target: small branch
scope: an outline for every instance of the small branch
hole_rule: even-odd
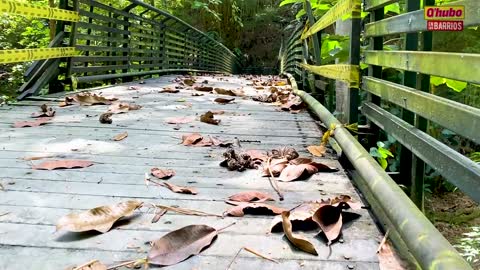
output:
[[[284,198],[283,194],[281,191],[278,185],[278,183],[274,176],[270,166],[272,157],[269,157],[267,160],[267,167],[270,176],[268,178],[272,187],[278,195],[281,202],[282,200],[283,202]]]
[[[243,249],[243,248],[244,247],[240,248],[233,258],[232,260],[227,267],[227,269],[225,270],[230,270],[232,265],[240,253]]]
[[[76,267],[71,270],[78,270],[83,268],[87,266],[89,266],[97,262],[99,262],[99,260],[95,259],[97,260],[92,260]]]
[[[376,253],[379,253],[382,249],[386,242],[389,234],[389,229],[388,229],[385,234],[377,249]]]
[[[160,205],[154,205],[154,207],[159,208],[178,213],[188,215],[203,216],[207,216],[224,217],[221,215],[208,213],[200,211],[188,209],[178,208],[168,206]]]
[[[217,228],[217,232],[220,232],[236,224],[236,222],[234,222],[222,228],[218,229]]]
[[[0,214],[0,217],[10,214],[12,212],[5,212],[7,213]]]
[[[108,267],[107,270],[113,270],[119,268],[119,267],[128,266],[133,264],[133,266],[140,265],[138,264],[143,264],[147,263],[147,258],[141,258],[143,259],[138,259],[124,262],[119,264]]]
[[[275,263],[279,263],[278,261],[265,256],[247,247],[244,247],[245,250],[255,255],[264,259]]]

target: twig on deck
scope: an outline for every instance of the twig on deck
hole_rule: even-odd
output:
[[[268,178],[273,189],[275,190],[279,197],[280,201],[283,201],[284,199],[283,193],[281,191],[278,185],[278,183],[274,176],[273,177],[273,173],[271,170],[271,158],[270,156],[267,160],[267,168],[269,173],[269,177]]]

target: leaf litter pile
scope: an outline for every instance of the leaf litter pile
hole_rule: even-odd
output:
[[[318,256],[318,244],[297,231],[314,232],[311,236],[320,235],[324,240],[324,244],[330,246],[341,237],[343,225],[357,218],[358,214],[346,211],[361,209],[361,204],[353,201],[350,196],[344,195],[324,200],[304,202],[292,208],[282,206],[275,197],[265,191],[247,190],[232,194],[225,198],[226,208],[223,213],[211,213],[199,210],[156,204],[151,202],[136,200],[121,201],[111,205],[99,206],[83,212],[75,211],[58,219],[56,226],[56,232],[64,231],[75,233],[94,231],[102,234],[110,231],[123,220],[138,222],[137,216],[151,215],[149,223],[156,224],[168,214],[223,218],[241,218],[247,215],[271,216],[271,226],[264,232],[281,233],[285,235],[282,241],[287,241],[298,250]],[[269,181],[280,202],[285,197],[279,182],[308,181],[312,175],[321,172],[335,172],[339,170],[310,158],[302,156],[293,147],[283,147],[267,151],[251,149],[245,149],[231,141],[210,135],[203,135],[195,132],[183,134],[179,143],[185,147],[225,147],[223,158],[219,165],[231,171],[243,172],[247,170],[255,170]],[[85,270],[90,269],[115,269],[123,266],[134,267],[153,265],[163,266],[174,265],[200,253],[214,243],[228,227],[237,225],[234,222],[225,227],[196,224],[181,227],[167,233],[156,239],[149,239],[150,249],[144,257],[127,261],[108,267],[99,260],[94,260],[69,269]],[[224,95],[214,99],[214,103],[221,105],[227,110],[209,111],[200,114],[199,121],[218,126],[221,122],[216,116],[228,113],[228,104],[234,104],[235,97],[246,97],[245,89],[226,89],[213,87],[207,80],[197,82],[196,77],[186,76],[172,80],[173,85],[165,87],[157,93],[176,94],[182,91],[192,91],[192,97],[200,97],[204,95]],[[285,80],[271,77],[266,81],[255,77],[248,78],[257,93],[250,98],[254,101],[271,104],[279,107],[279,111],[297,113],[306,108],[300,98],[292,94]],[[100,94],[80,93],[66,98],[57,106],[62,107],[77,105],[83,106],[106,105],[110,107],[99,118],[101,123],[111,124],[114,115],[142,109],[140,105],[119,101],[114,97],[105,97]],[[176,173],[173,169],[154,167],[145,176],[144,182],[146,186],[165,188],[179,196],[194,196],[200,193],[195,187],[183,186],[175,183]],[[48,160],[32,165],[32,169],[39,170],[74,169],[94,166],[95,162],[84,160]],[[14,123],[14,127],[34,127],[48,123],[56,114],[55,109],[43,104],[39,111],[30,115],[37,120]],[[307,150],[315,157],[323,156],[329,136],[333,136],[333,129],[327,132],[319,146],[310,146]],[[165,122],[169,124],[187,124],[199,119],[191,116],[168,117]],[[249,247],[242,247],[232,259],[230,266],[242,250],[252,253],[261,259],[276,263],[277,261]],[[114,134],[109,139],[119,143],[130,135],[126,132]],[[139,86],[128,90],[141,90]]]

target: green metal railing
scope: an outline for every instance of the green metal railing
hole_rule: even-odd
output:
[[[351,172],[355,183],[365,196],[397,247],[413,262],[423,269],[472,269],[428,220],[423,214],[425,164],[430,166],[474,200],[480,203],[480,165],[440,142],[426,132],[428,120],[459,134],[475,143],[480,143],[480,110],[430,93],[430,75],[438,76],[473,83],[479,83],[480,54],[432,52],[432,33],[428,31],[423,11],[418,0],[406,0],[407,12],[384,20],[384,6],[399,1],[389,0],[364,0],[363,11],[369,12],[370,22],[365,25],[364,32],[360,33],[360,2],[356,0],[341,0],[327,13],[317,21],[313,17],[309,2],[305,1],[305,6],[309,20],[307,25],[302,23],[297,26],[283,45],[280,54],[280,70],[292,80],[298,81],[311,95],[303,91],[295,90],[327,126],[336,123],[335,139],[355,169]],[[359,113],[367,118],[369,131],[372,135],[367,138],[370,143],[378,141],[381,130],[394,137],[402,146],[400,153],[400,179],[411,181],[410,198],[406,195],[342,124],[358,123]],[[322,31],[346,14],[351,15],[349,63],[341,65],[322,65],[322,59],[319,60]],[[334,84],[326,78],[347,82],[350,86],[345,108],[346,122],[341,124],[333,115]],[[480,2],[476,0],[453,2],[448,5],[465,5],[465,27],[480,25]],[[403,35],[405,42],[403,51],[383,51],[384,36]],[[400,70],[404,73],[403,84],[395,83],[382,78],[382,71],[385,67]],[[386,101],[402,109],[401,117],[396,116],[382,107]],[[360,54],[360,39],[368,43],[369,48]],[[368,72],[360,72],[359,59],[368,65]],[[369,98],[361,102],[358,91],[364,91]],[[425,6],[435,5],[433,0],[423,0]],[[324,94],[326,98],[320,98],[318,92]],[[318,76],[311,82],[313,75]]]
[[[1,11],[12,14],[25,15],[56,20],[56,36],[49,45],[49,48],[32,50],[0,50],[0,63],[7,63],[35,61],[25,74],[26,82],[21,88],[19,99],[36,94],[48,84],[64,89],[68,84],[72,88],[89,86],[101,83],[114,82],[120,78],[125,82],[137,77],[168,73],[191,72],[237,73],[240,65],[235,55],[226,47],[192,26],[166,12],[138,0],[128,0],[124,6],[119,7],[119,3],[114,5],[94,0],[61,0],[58,8],[47,8],[24,4],[8,0],[0,2]]]

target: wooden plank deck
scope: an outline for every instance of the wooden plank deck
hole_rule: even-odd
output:
[[[240,254],[230,269],[379,269],[376,248],[382,236],[367,210],[358,210],[362,217],[344,227],[343,242],[332,245],[331,256],[324,241],[313,232],[304,233],[316,246],[319,256],[308,255],[293,248],[282,234],[269,233],[271,216],[247,216],[240,218],[195,217],[168,213],[156,224],[150,223],[152,214],[136,216],[129,222],[122,222],[107,234],[54,232],[56,221],[65,214],[131,199],[200,210],[220,214],[230,207],[223,202],[229,195],[248,190],[259,190],[275,195],[267,179],[260,176],[258,171],[232,172],[219,166],[225,148],[209,148],[187,147],[179,144],[182,134],[196,132],[231,140],[238,137],[243,148],[269,150],[283,146],[293,146],[302,156],[309,156],[304,147],[317,143],[322,135],[318,125],[307,112],[293,114],[278,111],[276,107],[237,97],[234,104],[222,105],[214,103],[215,94],[193,97],[188,89],[176,94],[158,93],[162,86],[170,85],[174,75],[147,80],[140,90],[127,90],[129,85],[139,85],[135,82],[96,90],[104,95],[113,95],[126,102],[134,102],[143,106],[141,110],[115,115],[111,125],[99,124],[98,115],[106,111],[108,106],[72,106],[58,109],[56,101],[26,101],[23,106],[0,106],[0,182],[6,190],[0,192],[0,214],[9,213],[0,217],[0,269],[64,269],[96,258],[110,265],[125,260],[144,257],[149,248],[146,242],[156,239],[168,232],[191,224],[204,224],[219,228],[236,221],[236,225],[225,230],[211,246],[199,255],[165,269],[186,269],[225,270],[240,247],[250,247],[280,262],[280,266],[245,252]],[[287,208],[291,208],[305,201],[324,199],[345,193],[360,201],[359,195],[344,172],[317,173],[307,181],[280,183],[286,199],[275,204]],[[40,161],[23,161],[21,157],[60,154],[69,159],[87,159],[97,163],[93,166],[83,169],[44,171],[30,169],[32,164]],[[199,194],[195,196],[174,193],[164,188],[144,185],[144,176],[152,167],[173,168],[178,174],[170,180],[174,184],[198,187]],[[25,120],[44,103],[54,105],[57,113],[51,124],[33,128],[11,128],[12,122]],[[217,117],[223,121],[217,127],[197,121],[182,125],[178,131],[164,121],[167,117],[198,116],[208,110],[223,110],[227,113]],[[208,80],[210,85],[231,89],[244,88],[248,94],[253,92],[242,77],[197,77],[198,81]],[[126,140],[113,142],[111,137],[126,131],[130,134]],[[340,164],[331,156],[318,161],[340,168]],[[183,108],[186,102],[193,104],[188,108]]]

